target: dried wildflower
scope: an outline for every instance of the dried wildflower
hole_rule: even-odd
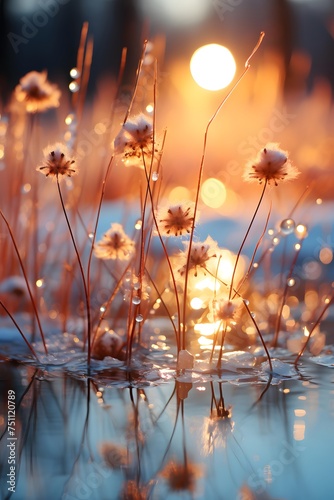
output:
[[[289,161],[287,152],[280,149],[278,143],[269,143],[260,151],[255,159],[247,163],[244,174],[244,179],[249,182],[258,181],[261,183],[265,180],[269,185],[272,180],[277,187],[279,181],[286,181],[294,179],[299,176],[299,172],[295,166]]]
[[[145,275],[142,276],[141,279],[134,273],[128,271],[125,277],[124,290],[124,301],[131,301],[135,304],[139,304],[141,302],[146,301],[150,299],[151,289],[150,283]]]
[[[193,226],[194,220],[194,202],[186,202],[166,207],[160,208],[157,212],[157,219],[159,230],[162,235],[171,236],[181,236],[186,233],[190,233]]]
[[[189,268],[189,272],[193,271],[193,276],[197,277],[200,270],[202,275],[206,276],[208,269],[208,265],[211,260],[217,257],[217,251],[218,249],[217,244],[211,237],[207,237],[204,242],[200,242],[192,243],[190,253]],[[186,273],[189,247],[189,242],[184,243],[185,249],[180,255],[179,258],[183,264],[178,270],[179,273],[182,277]]]
[[[125,233],[121,224],[113,223],[110,229],[105,233],[103,237],[100,241],[96,243],[94,250],[96,257],[103,259],[110,260],[126,260],[130,259],[133,253],[135,244]]]
[[[205,419],[203,427],[202,440],[202,452],[206,455],[212,454],[216,448],[226,448],[227,440],[230,436],[233,431],[234,423],[231,419],[231,411],[228,409],[224,409],[222,416],[213,415],[209,418]]]
[[[188,491],[194,494],[196,487],[196,480],[201,474],[200,470],[198,466],[188,461],[187,464],[181,464],[174,461],[170,461],[166,466],[161,473],[161,476],[166,479],[169,487],[173,492]]]
[[[145,500],[150,497],[149,496],[149,492],[151,484],[150,483],[146,486],[139,485],[137,481],[131,480],[130,480],[125,483],[120,495],[121,500]]]
[[[101,360],[108,356],[118,359],[122,359],[123,355],[122,351],[123,343],[122,338],[116,333],[112,330],[101,330],[98,334],[96,339],[92,347],[92,357]]]
[[[20,79],[19,85],[16,86],[14,94],[17,101],[24,103],[27,112],[30,113],[42,112],[48,109],[58,107],[61,93],[56,85],[50,83],[47,79],[47,71],[41,72],[41,73],[34,71],[28,73]]]
[[[128,454],[126,449],[122,447],[111,442],[105,442],[100,445],[100,453],[106,465],[112,469],[120,469],[128,466]]]
[[[153,123],[151,118],[141,113],[125,123],[119,133],[116,137],[114,143],[115,153],[123,156],[123,159],[126,166],[138,166],[143,168],[145,163],[150,161],[153,155]]]
[[[28,291],[27,284],[24,278],[20,276],[13,275],[7,278],[0,282],[0,293],[4,293],[9,294],[18,298],[28,297]]]
[[[231,300],[225,298],[221,299],[212,301],[210,308],[211,310],[211,319],[214,321],[222,321],[229,322],[234,320],[239,313],[243,302],[241,298],[236,298]]]
[[[44,159],[43,165],[39,166],[35,169],[48,177],[49,176],[59,180],[64,176],[71,177],[79,172],[74,158],[70,156],[66,146],[60,143],[57,143],[53,145],[43,149]]]
[[[5,303],[8,310],[13,313],[17,311],[21,312],[31,308],[31,302],[29,296],[28,286],[26,281],[23,277],[14,275],[7,278],[0,282],[0,297],[1,301]],[[3,311],[1,307],[0,315],[2,315],[4,311]]]

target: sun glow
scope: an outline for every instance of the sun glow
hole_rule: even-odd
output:
[[[230,84],[234,77],[236,69],[236,64],[233,55],[226,47],[216,44],[208,44],[197,49],[194,53],[190,62],[190,71],[196,83],[202,88],[213,91],[219,90],[224,88]]]

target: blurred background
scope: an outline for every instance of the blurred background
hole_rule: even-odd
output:
[[[212,43],[220,44],[230,49],[236,63],[236,75],[240,75],[261,31],[266,33],[262,46],[253,59],[251,69],[213,124],[209,138],[204,180],[213,178],[221,182],[208,186],[209,197],[219,196],[224,202],[223,212],[231,214],[244,203],[244,195],[258,197],[258,191],[240,182],[244,163],[268,142],[277,142],[291,153],[294,162],[302,172],[299,182],[274,192],[285,215],[306,186],[312,184],[312,199],[331,199],[333,195],[334,127],[332,96],[334,81],[334,4],[332,0],[172,0],[38,0],[0,0],[1,11],[0,26],[1,47],[0,60],[1,110],[5,112],[12,92],[21,77],[29,71],[47,69],[50,80],[62,87],[65,103],[70,81],[69,70],[75,66],[82,25],[84,21],[89,21],[89,34],[95,40],[86,116],[98,123],[106,119],[106,104],[110,105],[108,93],[119,70],[122,47],[128,47],[127,59],[120,97],[125,103],[133,88],[138,61],[146,38],[152,42],[151,52],[158,60],[157,124],[161,130],[167,130],[164,158],[166,193],[178,187],[189,189],[189,197],[193,196],[206,124],[231,85],[224,90],[210,91],[199,86],[191,76],[189,65],[192,55],[200,46]],[[146,73],[138,89],[134,111],[144,111],[153,103],[153,64],[145,69]],[[131,174],[126,171],[114,192],[108,194],[112,197],[122,196],[131,184]],[[115,135],[125,113],[121,105],[114,129]],[[187,191],[174,191],[174,198],[187,197]],[[292,190],[295,196],[290,205],[287,201]],[[66,115],[60,111],[60,124]],[[218,213],[222,207],[212,205]]]
[[[21,75],[32,69],[39,70],[48,68],[51,77],[62,76],[66,67],[72,67],[75,62],[80,31],[84,21],[88,21],[95,45],[92,76],[92,87],[101,76],[117,73],[119,65],[121,48],[125,46],[129,48],[128,61],[135,69],[144,38],[162,36],[166,39],[164,64],[171,62],[176,56],[190,59],[192,52],[202,44],[216,42],[227,46],[241,64],[262,29],[266,32],[266,40],[260,57],[271,51],[276,51],[281,54],[284,65],[283,86],[285,93],[300,92],[306,88],[310,91],[320,78],[328,79],[332,88],[334,84],[334,3],[330,0],[227,0],[99,0],[93,2],[89,0],[1,0],[1,83],[3,96],[9,93]]]

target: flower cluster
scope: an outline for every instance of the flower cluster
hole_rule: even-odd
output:
[[[196,279],[199,273],[204,276],[206,276],[208,269],[208,265],[211,260],[217,257],[217,244],[209,235],[204,242],[198,242],[192,243],[190,251],[189,260],[189,265],[188,262],[189,246],[189,242],[184,242],[185,250],[179,254],[179,262],[181,262],[182,266],[178,268],[178,271],[181,276],[184,276],[186,272],[188,266],[188,272],[193,274]]]
[[[234,320],[240,312],[241,307],[243,302],[241,298],[239,297],[232,300],[230,299],[224,298],[213,300],[210,306],[210,315],[213,321],[219,321],[230,322]]]
[[[153,155],[153,123],[151,118],[146,116],[142,112],[140,114],[136,116],[124,123],[121,130],[115,139],[114,144],[115,153],[123,156],[123,161],[126,166],[137,166],[143,169],[151,159]]]
[[[58,107],[61,93],[58,89],[56,85],[49,83],[47,79],[47,72],[41,72],[31,71],[21,78],[19,85],[16,86],[15,93],[16,100],[24,104],[27,112],[30,113],[42,112],[48,109]]]
[[[181,236],[187,233],[190,234],[194,221],[194,202],[185,202],[180,204],[160,208],[157,212],[157,220],[160,233],[166,236]]]
[[[161,475],[167,482],[168,486],[171,491],[176,492],[187,491],[193,494],[196,490],[196,481],[201,475],[201,471],[199,466],[188,461],[187,464],[178,463],[172,460],[166,466],[161,473]]]
[[[41,172],[47,177],[49,176],[59,180],[64,176],[71,177],[77,174],[78,170],[75,159],[71,157],[68,151],[66,146],[60,143],[55,144],[47,147],[43,149],[44,158],[44,162],[42,165],[37,167],[37,171]]]
[[[115,470],[124,468],[128,466],[128,454],[126,449],[122,447],[111,442],[103,442],[100,446],[100,453],[106,465],[110,468]]]
[[[272,180],[277,187],[279,181],[286,181],[294,179],[298,177],[299,173],[298,169],[289,161],[287,152],[279,148],[279,144],[275,143],[268,143],[258,154],[256,158],[247,163],[244,173],[244,179],[249,182],[258,181],[261,183],[264,181],[270,184]]]
[[[101,240],[97,242],[94,249],[96,257],[107,260],[129,260],[133,254],[135,245],[134,241],[129,238],[124,231],[122,225],[117,223],[113,223],[110,229],[106,232]]]

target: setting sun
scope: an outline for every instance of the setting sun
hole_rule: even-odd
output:
[[[194,53],[190,62],[190,69],[192,76],[197,84],[202,88],[213,91],[219,90],[224,88],[231,83],[234,77],[236,69],[236,64],[233,55],[226,47],[216,44],[208,44],[197,49]]]

